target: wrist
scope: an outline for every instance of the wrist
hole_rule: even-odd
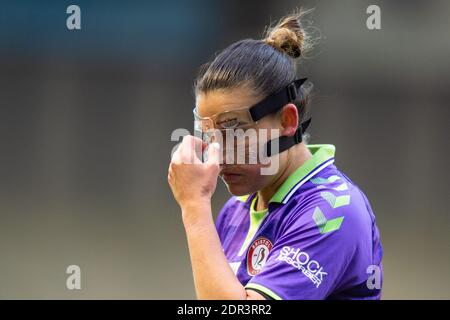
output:
[[[190,227],[194,225],[199,225],[203,224],[208,223],[212,220],[212,215],[211,204],[210,200],[206,199],[205,200],[195,201],[184,203],[181,207],[183,223],[185,227]]]
[[[202,199],[193,198],[179,203],[182,210],[183,211],[200,210],[198,209],[203,210],[206,208],[211,208],[211,200],[208,198],[200,198]]]

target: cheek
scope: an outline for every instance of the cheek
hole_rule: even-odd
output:
[[[276,115],[271,115],[273,116],[268,116],[258,121],[258,125],[255,127],[258,129],[265,129],[268,133],[272,132],[269,130],[273,129],[277,129],[280,130],[284,127],[282,127],[281,122],[278,116]]]
[[[243,180],[239,183],[231,184],[227,184],[227,187],[230,193],[237,196],[246,195],[254,193],[268,185],[272,182],[272,176],[266,175],[261,175],[261,170],[260,172],[261,167],[256,165],[243,166],[246,168],[241,168],[244,175]]]

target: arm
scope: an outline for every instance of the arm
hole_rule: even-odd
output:
[[[232,299],[236,300],[249,299],[265,299],[260,294],[252,290],[245,290],[243,285],[239,281],[231,269],[223,252],[219,238],[212,219],[211,208],[210,204],[202,204],[185,208],[182,210],[184,216],[200,214],[206,217],[195,223],[192,223],[184,219],[184,225],[186,231],[195,284],[196,291],[198,299]]]
[[[200,140],[187,135],[173,157],[169,170],[169,182],[175,197],[181,208],[184,227],[186,232],[192,267],[196,292],[199,299],[265,299],[262,295],[252,290],[246,290],[234,274],[224,254],[213,220],[211,209],[211,197],[215,189],[219,170],[218,159],[219,152],[216,146],[210,147],[208,162],[202,163],[195,155],[195,148],[198,143],[204,148]]]

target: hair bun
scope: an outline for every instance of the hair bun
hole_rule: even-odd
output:
[[[287,28],[278,28],[273,30],[269,36],[265,40],[266,43],[272,46],[278,50],[283,52],[294,58],[297,58],[301,56],[302,39],[297,36],[295,32]]]
[[[264,40],[263,41],[269,45],[295,59],[300,57],[305,50],[305,40],[307,37],[301,23],[301,18],[313,10],[307,10],[305,11],[301,10],[297,12],[282,18],[275,26],[268,29]]]

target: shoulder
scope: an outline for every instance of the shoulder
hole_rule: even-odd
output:
[[[373,214],[367,199],[359,188],[347,177],[335,168],[317,176],[312,178],[299,190],[292,197],[289,202],[285,204],[288,208],[289,213],[285,217],[285,221],[283,231],[288,232],[293,229],[298,230],[300,235],[306,237],[323,235],[324,236],[344,239],[348,242],[356,244],[361,241],[370,240],[372,234]]]

